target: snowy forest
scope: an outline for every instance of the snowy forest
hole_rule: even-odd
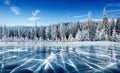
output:
[[[116,21],[112,16],[110,21],[107,17],[106,10],[104,9],[103,13],[103,17],[101,21],[93,21],[92,18],[92,13],[90,12],[88,12],[88,16],[86,21],[81,21],[73,22],[63,23],[61,20],[59,24],[58,24],[43,26],[37,26],[37,24],[36,23],[34,27],[27,28],[27,29],[22,26],[19,26],[14,29],[11,29],[5,25],[4,26],[0,26],[0,41],[3,42],[28,42],[32,41],[41,42],[47,41],[48,42],[60,42],[58,41],[67,42],[71,42],[88,41],[109,41],[120,42],[120,19],[119,14],[116,19]]]

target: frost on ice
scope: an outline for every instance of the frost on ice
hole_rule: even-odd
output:
[[[54,45],[55,43],[50,43],[50,42],[46,44],[41,43],[27,44],[23,43],[12,46],[13,45],[4,46],[4,45],[0,47],[0,73],[104,73],[119,73],[120,65],[119,67],[120,63],[119,61],[120,59],[120,52],[119,47],[120,49],[119,43],[107,42],[85,42],[63,43],[57,43]],[[79,45],[74,45],[77,44]],[[42,45],[39,45],[40,44]]]

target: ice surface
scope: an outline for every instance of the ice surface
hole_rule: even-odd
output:
[[[5,43],[1,42],[0,45],[0,73],[119,73],[120,71],[120,43],[110,42],[68,42],[39,42],[35,43],[31,42],[25,43],[9,42]]]

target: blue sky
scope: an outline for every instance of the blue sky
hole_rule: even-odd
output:
[[[62,20],[64,22],[70,22],[79,20],[83,20],[87,18],[87,15],[88,11],[92,11],[92,18],[95,19],[101,19],[103,15],[103,8],[106,7],[108,19],[109,18],[113,17],[116,18],[117,14],[120,13],[120,1],[118,0],[0,0],[0,24],[4,25],[4,24],[8,26],[15,26],[19,25],[28,26],[34,26],[35,22],[37,22],[37,25],[42,26],[52,24],[58,23]]]

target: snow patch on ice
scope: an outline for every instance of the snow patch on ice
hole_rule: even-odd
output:
[[[14,42],[0,42],[0,45],[3,46],[84,46],[89,45],[87,46],[94,45],[98,46],[103,45],[107,45],[105,46],[110,45],[114,45],[118,44],[118,47],[120,43],[119,42],[115,42],[103,41],[97,41],[93,42],[89,41],[84,41],[82,42],[20,42],[22,43]],[[22,51],[24,50],[19,50]],[[12,49],[12,51],[13,51],[13,50]]]

